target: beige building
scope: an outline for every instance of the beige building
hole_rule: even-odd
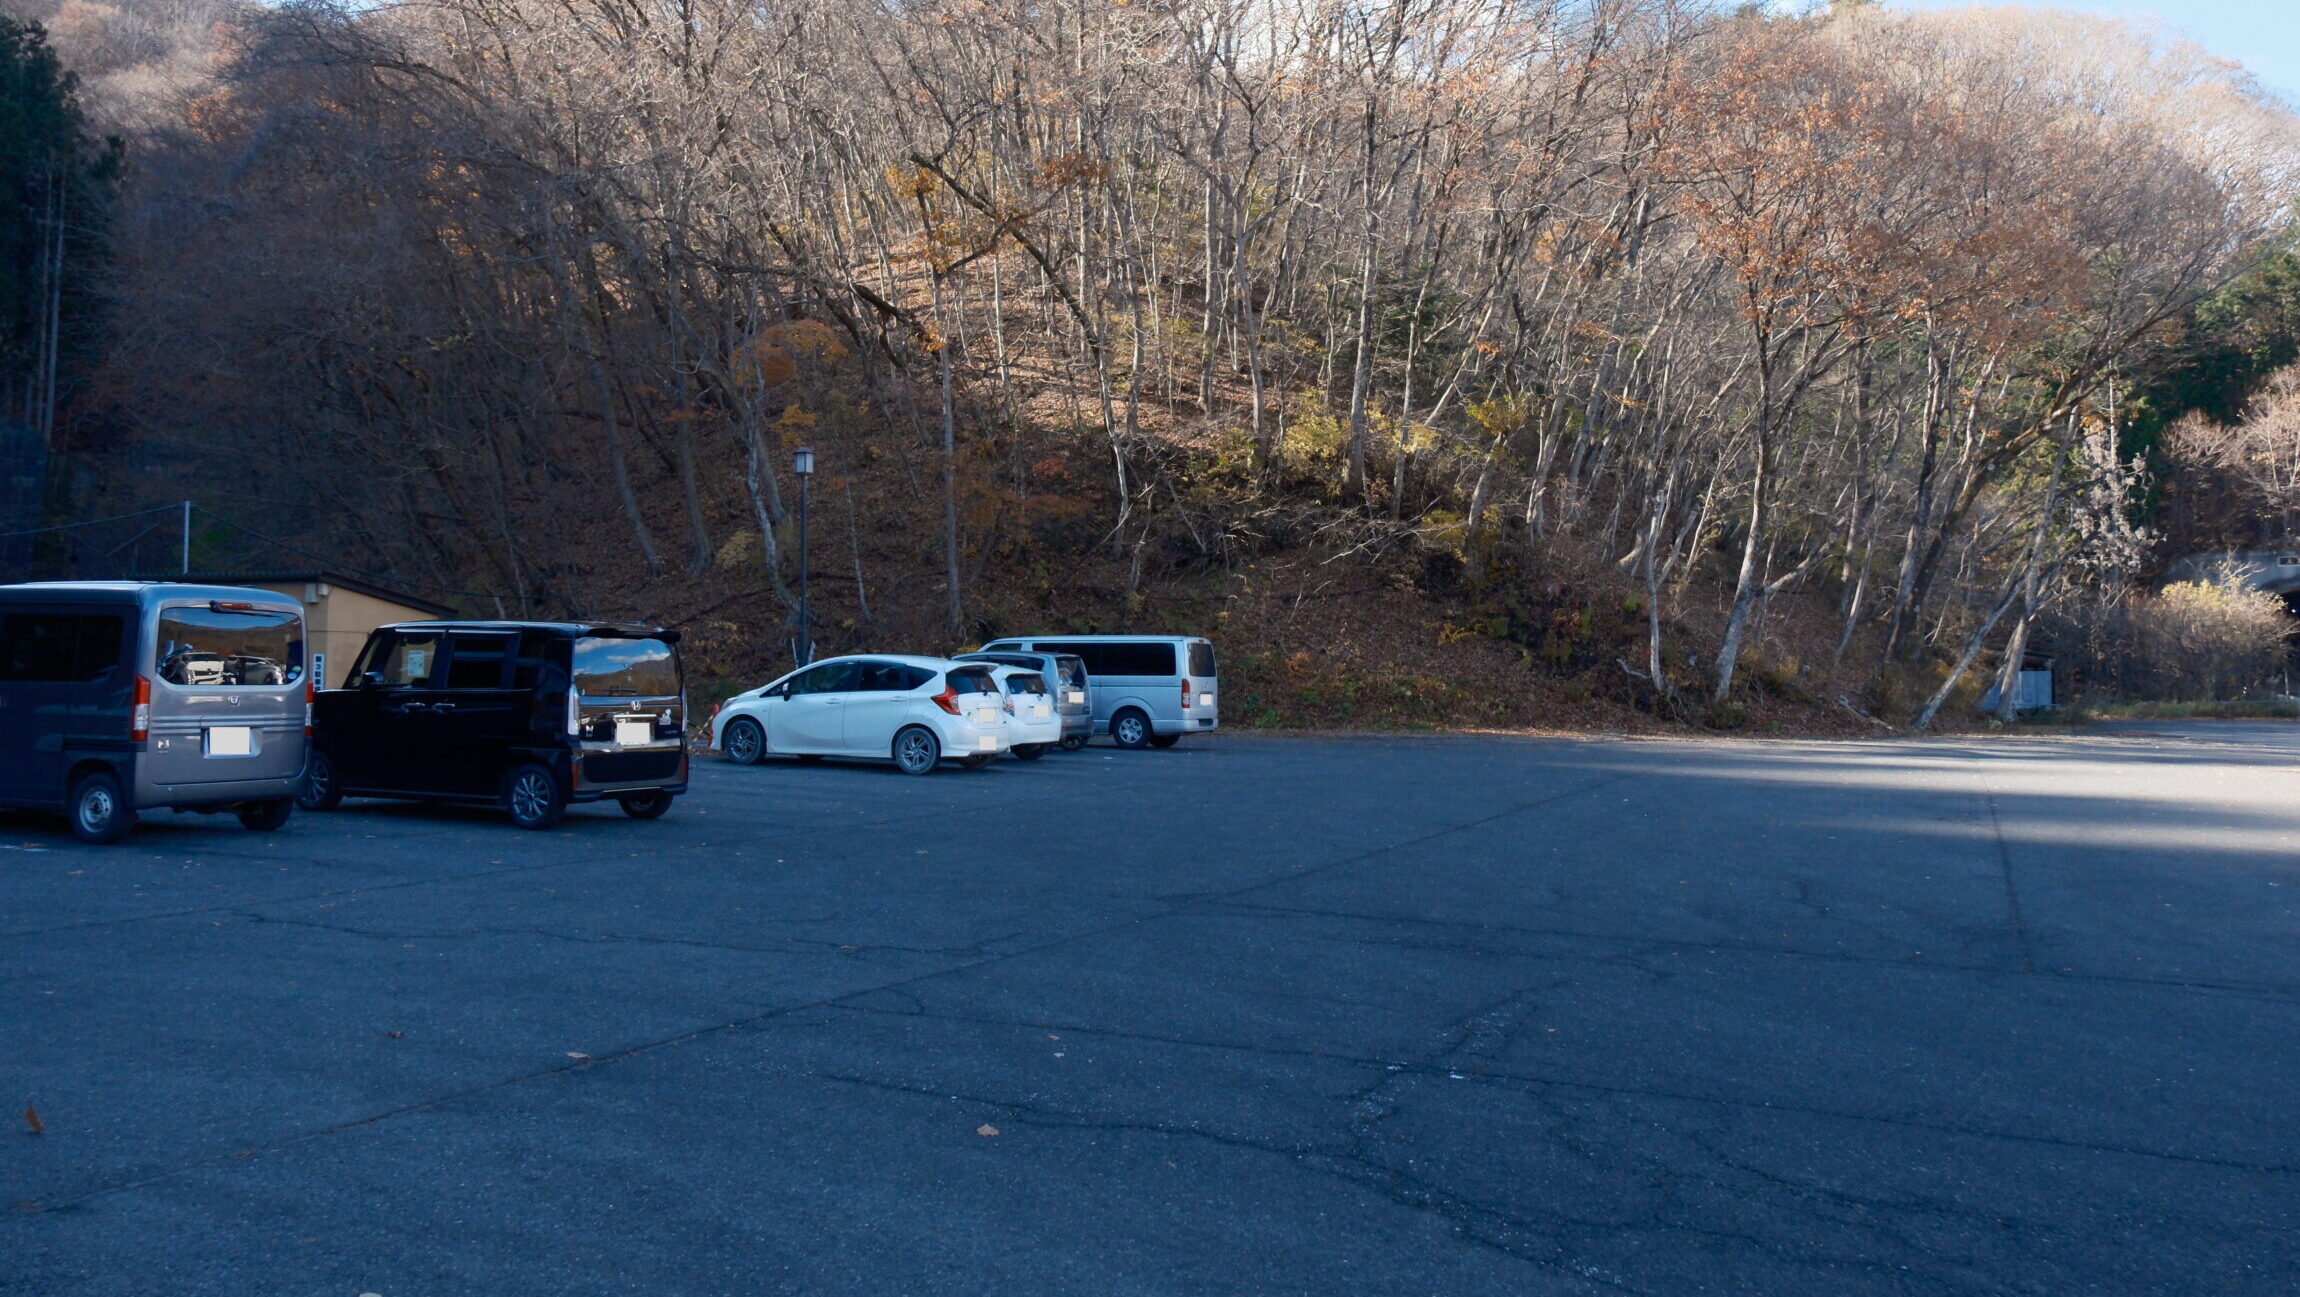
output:
[[[296,572],[196,574],[176,579],[263,589],[297,600],[304,608],[308,646],[315,678],[321,688],[342,687],[355,657],[374,628],[388,623],[452,617],[454,609],[331,572]]]

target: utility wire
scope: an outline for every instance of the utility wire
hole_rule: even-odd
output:
[[[0,533],[0,539],[8,539],[47,533],[128,520],[164,512],[171,513],[179,511],[182,506],[171,504],[115,516]]]

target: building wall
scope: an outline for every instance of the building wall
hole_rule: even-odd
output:
[[[431,612],[323,582],[257,582],[250,585],[300,601],[304,607],[309,652],[324,659],[319,688],[342,688],[354,660],[373,628],[388,623],[434,619]]]

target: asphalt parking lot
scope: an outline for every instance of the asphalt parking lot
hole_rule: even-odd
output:
[[[164,817],[117,848],[84,848],[33,816],[0,825],[0,1293],[63,1294],[1445,1293],[2278,1293],[2300,1289],[2300,727],[2142,728],[2071,740],[1865,744],[1216,737],[1163,752],[1088,751],[917,780],[880,767],[698,764],[694,793],[656,824],[589,807],[540,836],[476,813],[361,803],[260,836],[226,818]]]

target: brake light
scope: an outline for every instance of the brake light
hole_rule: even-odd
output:
[[[1002,705],[1004,710],[1007,714],[1012,715],[1016,714],[1015,706],[1012,698],[1007,698]]]
[[[303,733],[306,738],[312,737],[314,725],[314,685],[307,674],[305,692]]]
[[[1180,682],[1180,704],[1182,709],[1187,710],[1191,705],[1191,698],[1192,690],[1190,681],[1186,678]]]
[[[579,697],[575,688],[571,685],[567,697],[567,733],[580,739],[582,732]]]
[[[152,685],[148,678],[137,676],[134,682],[133,705],[130,735],[132,742],[140,744],[147,740],[150,726]]]
[[[957,693],[955,685],[946,682],[946,687],[944,691],[932,697],[932,701],[947,713],[955,716],[960,714],[960,710],[956,704]]]

